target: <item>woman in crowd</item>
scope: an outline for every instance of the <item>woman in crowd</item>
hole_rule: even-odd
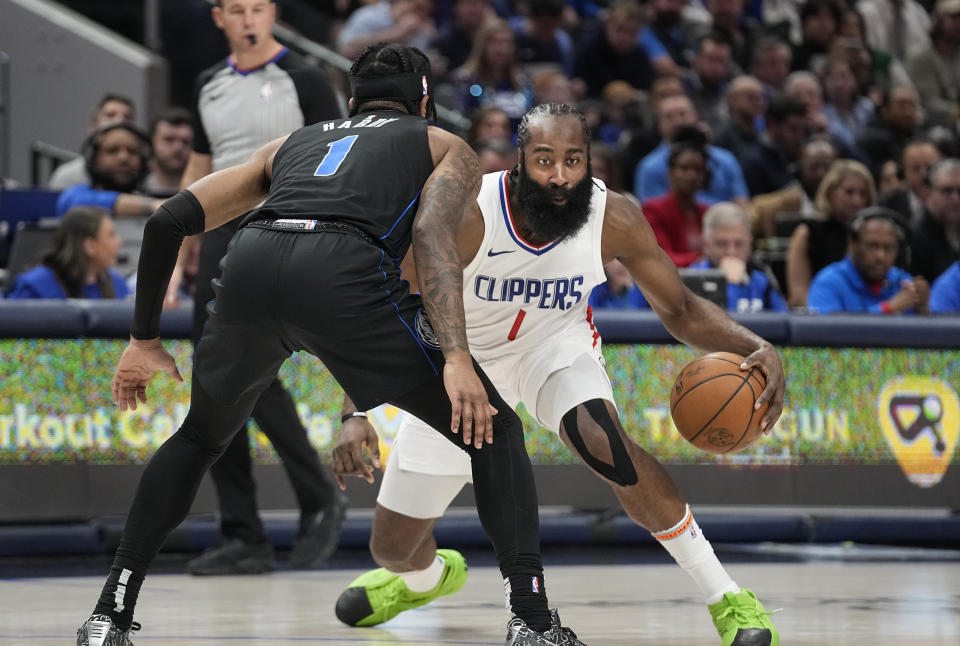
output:
[[[472,115],[468,141],[473,145],[480,141],[492,139],[502,139],[513,143],[514,135],[513,127],[510,116],[502,109],[494,105],[487,105],[476,110]]]
[[[515,35],[508,23],[499,19],[491,19],[478,31],[469,59],[454,74],[455,85],[454,108],[468,116],[477,108],[492,104],[504,110],[516,125],[527,110],[532,107],[533,93],[529,81],[521,71],[516,59]]]
[[[826,116],[830,134],[849,150],[856,150],[856,141],[873,117],[875,110],[874,102],[861,94],[853,68],[847,58],[840,56],[831,56],[825,61],[821,74],[825,97],[823,112]]]
[[[847,252],[849,224],[860,210],[876,204],[876,188],[871,174],[863,164],[850,160],[839,160],[834,163],[819,186],[815,200],[817,216],[797,226],[790,240],[786,265],[788,292],[788,304],[794,307],[805,306],[809,287],[813,276],[821,269],[829,264],[843,259]]]
[[[695,195],[710,183],[706,135],[696,127],[684,126],[677,130],[670,146],[668,161],[669,192],[661,197],[647,200],[643,205],[643,209],[660,245],[667,253],[678,267],[685,267],[695,261],[700,255],[702,244],[702,219],[707,207],[696,200]]]
[[[19,276],[7,297],[12,299],[25,298],[59,299],[72,298],[99,299],[125,298],[130,293],[123,278],[111,268],[117,263],[117,252],[122,242],[115,229],[113,221],[107,211],[96,207],[74,207],[65,213],[54,236],[52,247],[44,257],[41,264]]]

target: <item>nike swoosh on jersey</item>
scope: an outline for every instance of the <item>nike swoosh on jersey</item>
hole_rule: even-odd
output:
[[[495,252],[492,249],[488,251],[488,257],[492,257],[500,255],[510,253],[512,253],[516,250],[509,250],[499,251]]]

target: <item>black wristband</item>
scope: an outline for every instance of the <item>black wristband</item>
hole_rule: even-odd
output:
[[[145,226],[138,266],[135,308],[130,335],[135,339],[152,339],[159,336],[159,325],[163,303],[170,277],[176,264],[178,253],[184,237],[203,232],[205,220],[203,208],[195,196],[186,189],[163,203],[148,220]]]
[[[360,417],[367,418],[368,416],[366,412],[360,411],[356,411],[354,412],[345,414],[341,416],[341,425],[345,423],[349,419],[356,417]]]

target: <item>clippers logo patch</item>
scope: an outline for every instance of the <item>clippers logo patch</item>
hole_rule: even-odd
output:
[[[416,335],[423,344],[435,349],[440,349],[438,338],[435,333],[425,311],[422,308],[416,313],[415,324]]]
[[[960,434],[960,401],[952,388],[937,378],[914,376],[903,376],[887,381],[877,398],[877,414],[885,437],[908,481],[922,488],[932,487],[942,480],[948,467]]]
[[[531,589],[534,593],[539,593],[540,591],[540,587],[539,580],[537,576],[533,576],[532,578]]]

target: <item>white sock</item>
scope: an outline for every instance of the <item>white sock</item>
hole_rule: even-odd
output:
[[[417,592],[421,593],[430,591],[436,587],[440,581],[444,568],[445,563],[443,558],[437,555],[431,565],[422,570],[402,573],[397,573],[404,581],[408,589],[413,592]]]
[[[683,519],[674,526],[666,530],[652,534],[677,562],[692,578],[704,596],[708,605],[720,601],[727,592],[738,593],[740,589],[727,573],[717,558],[710,543],[703,535],[687,505]]]

